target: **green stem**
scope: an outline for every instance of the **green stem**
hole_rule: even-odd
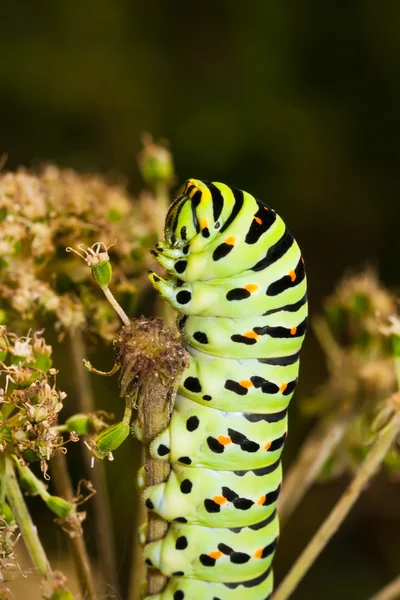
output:
[[[289,598],[311,566],[339,527],[362,492],[365,490],[365,486],[376,473],[400,431],[400,413],[396,412],[387,424],[378,434],[368,454],[351,483],[331,512],[295,563],[273,596],[273,600],[285,600]]]
[[[39,574],[43,576],[47,576],[51,575],[51,568],[35,527],[32,521],[17,480],[14,469],[12,457],[6,457],[6,495],[18,525],[32,561]]]
[[[129,317],[127,315],[115,298],[112,293],[108,287],[109,286],[101,286],[101,288],[107,299],[111,305],[117,313],[125,325],[129,325],[130,323]]]

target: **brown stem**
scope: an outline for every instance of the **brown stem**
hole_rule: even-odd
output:
[[[96,491],[92,501],[94,516],[95,530],[98,543],[100,561],[105,581],[108,587],[118,591],[119,586],[116,559],[116,554],[111,514],[105,480],[104,469],[102,461],[96,461],[92,466],[92,456],[82,444],[82,453],[86,471]],[[95,403],[91,384],[88,372],[83,363],[86,351],[81,332],[76,332],[69,337],[74,365],[79,412],[87,413],[95,411]]]
[[[68,536],[69,544],[72,550],[77,571],[79,583],[83,597],[89,600],[96,598],[96,586],[94,580],[87,549],[82,535]],[[58,495],[72,502],[74,495],[73,488],[68,470],[66,456],[60,452],[53,456],[50,465],[54,486]]]
[[[376,473],[381,465],[386,455],[400,431],[400,412],[395,412],[387,424],[379,432],[366,458],[360,467],[355,477],[345,492],[339,500],[331,512],[295,563],[273,596],[273,600],[286,600],[290,596],[321,552],[337,530],[358,498],[365,489],[366,485]]]
[[[390,583],[381,590],[376,594],[371,597],[370,600],[398,600],[400,597],[400,577],[398,577]]]
[[[149,443],[166,428],[169,422],[171,407],[169,389],[158,379],[148,378],[143,384],[140,390],[138,400],[138,416],[139,422],[143,423],[143,441],[146,445],[145,456],[146,485],[151,486],[161,483],[167,479],[170,472],[170,466],[169,462],[154,459],[149,452]],[[155,513],[150,511],[148,517],[148,524],[147,543],[156,541],[164,537],[168,529],[168,523]],[[159,570],[149,567],[147,576],[148,582],[148,595],[160,593],[167,583],[167,579]]]
[[[327,460],[340,443],[344,436],[351,417],[351,413],[342,413],[333,420],[325,420],[319,423],[311,433],[302,446],[296,460],[287,473],[284,478],[283,484],[278,506],[279,516],[281,524],[285,524],[305,495],[308,490],[317,478],[323,466]]]

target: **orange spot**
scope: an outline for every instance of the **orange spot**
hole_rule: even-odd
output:
[[[200,220],[200,228],[203,229],[208,227],[208,223],[207,219],[204,218]]]
[[[218,551],[214,551],[210,553],[209,554],[209,555],[211,558],[218,559],[222,556],[222,552]]]
[[[293,335],[295,335],[297,331],[297,327],[292,327],[290,330],[290,334]]]
[[[243,387],[244,387],[248,389],[252,387],[253,387],[253,383],[251,381],[247,380],[242,380],[238,383]]]
[[[254,219],[257,223],[261,225],[262,223],[262,219],[258,218],[260,217],[255,216]]]
[[[233,442],[229,436],[221,435],[217,438],[219,442],[219,443],[225,446],[226,445],[228,445]]]
[[[265,452],[266,451],[271,447],[271,441],[265,443],[263,449],[264,447]]]
[[[216,504],[221,505],[225,504],[227,501],[227,499],[223,496],[216,496],[212,498],[214,499],[213,500]]]
[[[224,243],[230,245],[234,245],[236,242],[236,238],[235,236],[231,236],[227,238]]]
[[[294,282],[296,279],[296,274],[294,270],[290,270],[288,274],[290,277],[292,282]]]
[[[258,551],[257,549],[253,556],[257,559],[261,558],[263,550],[262,549],[258,549]]]
[[[266,499],[266,495],[264,495],[260,497],[257,502],[258,505],[263,505]]]
[[[245,285],[244,288],[245,289],[251,293],[257,290],[258,289],[258,285],[249,283],[251,284],[249,284]]]
[[[260,338],[258,337],[260,336],[253,331],[249,331],[244,334],[244,337],[249,338],[256,339]]]
[[[282,383],[279,389],[281,393],[285,391],[287,387],[287,383]]]
[[[301,260],[304,265],[304,259],[305,258],[301,257]]]
[[[264,207],[264,210],[268,210],[270,208],[264,205],[263,209]]]

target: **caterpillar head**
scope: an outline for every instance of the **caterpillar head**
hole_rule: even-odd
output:
[[[166,218],[165,231],[165,241],[173,248],[181,248],[190,242],[192,251],[198,251],[205,247],[218,233],[220,225],[218,218],[221,211],[216,205],[222,196],[218,189],[211,183],[189,178],[184,187],[183,192],[171,205]]]

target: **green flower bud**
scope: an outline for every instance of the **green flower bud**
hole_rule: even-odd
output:
[[[5,358],[6,359],[8,352],[7,345],[7,341],[5,337],[4,336],[0,336],[0,361],[4,362]]]
[[[112,276],[112,269],[110,261],[107,255],[107,259],[104,260],[95,265],[91,266],[91,270],[93,277],[100,287],[106,286],[110,283]]]
[[[72,432],[73,431],[81,435],[84,435],[89,433],[91,429],[91,415],[81,413],[77,413],[69,418],[64,422],[68,432]]]
[[[74,600],[74,596],[71,591],[65,588],[65,589],[54,592],[50,598],[50,600]]]
[[[41,495],[46,492],[46,486],[39,480],[36,477],[30,470],[28,467],[19,466],[18,468],[21,487],[28,493],[34,495]]]
[[[34,362],[29,365],[30,366],[40,370],[44,373],[48,372],[52,365],[52,361],[51,357],[48,353],[34,352],[33,354]],[[36,379],[38,374],[35,374]]]
[[[162,183],[166,184],[172,180],[174,173],[173,163],[171,154],[167,148],[154,143],[152,137],[147,134],[143,135],[143,143],[144,147],[138,158],[138,163],[143,180],[151,187],[156,187]]]
[[[400,357],[400,335],[394,334],[392,337],[392,349],[393,357],[398,358]]]
[[[57,496],[49,496],[45,501],[49,509],[53,512],[59,517],[63,519],[66,519],[73,509],[74,505],[62,498]]]
[[[13,513],[11,508],[8,503],[4,502],[0,504],[0,516],[1,514],[8,525],[12,525],[15,521]]]
[[[117,449],[124,441],[128,436],[130,432],[130,427],[127,423],[121,422],[104,429],[93,441],[92,446],[93,452],[98,458],[102,459],[110,453]]]
[[[8,321],[7,313],[2,309],[0,309],[0,325],[3,325],[7,323]]]

